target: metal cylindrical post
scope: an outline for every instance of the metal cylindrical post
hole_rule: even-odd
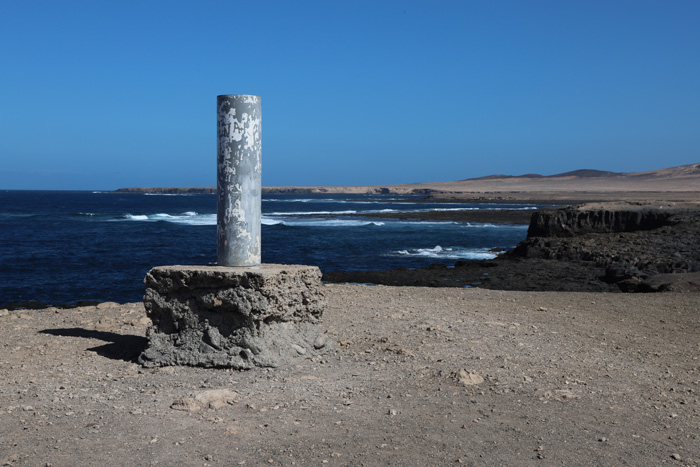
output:
[[[217,263],[223,266],[255,266],[261,264],[261,100],[260,96],[244,95],[219,95],[217,99],[217,198]]]

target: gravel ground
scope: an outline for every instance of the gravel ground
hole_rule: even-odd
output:
[[[0,465],[10,465],[450,465],[700,465],[700,293],[628,294],[554,292],[519,292],[478,289],[324,285],[328,305],[321,326],[336,345],[323,356],[300,358],[293,366],[240,372],[183,367],[143,369],[133,360],[144,347],[148,320],[141,304],[105,304],[74,309],[0,310]]]

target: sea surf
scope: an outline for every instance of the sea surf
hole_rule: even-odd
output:
[[[211,264],[216,262],[216,197],[212,194],[169,195],[86,191],[0,191],[0,305],[34,300],[49,304],[68,304],[83,300],[128,302],[142,300],[144,275],[153,266],[180,264]],[[431,203],[417,196],[377,195],[310,195],[279,194],[262,196],[262,261],[268,263],[317,265],[323,272],[424,267],[433,263],[452,264],[457,260],[493,259],[500,251],[512,248],[526,236],[527,227],[523,225],[411,219],[381,218],[382,213],[421,213],[452,210],[511,209],[535,210],[538,205]]]

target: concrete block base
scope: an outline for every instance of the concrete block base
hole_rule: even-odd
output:
[[[244,369],[255,367],[277,367],[302,357],[307,357],[327,350],[331,344],[317,326],[325,304],[320,282],[321,274],[316,266],[262,264],[254,267],[191,266],[165,266],[153,268],[145,277],[146,290],[144,301],[147,314],[154,324],[148,330],[149,345],[139,358],[139,363],[147,367],[182,365]]]

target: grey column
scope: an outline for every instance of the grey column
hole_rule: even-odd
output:
[[[261,264],[261,100],[260,96],[244,95],[219,95],[217,99],[217,220],[217,264],[224,266],[255,266]]]

